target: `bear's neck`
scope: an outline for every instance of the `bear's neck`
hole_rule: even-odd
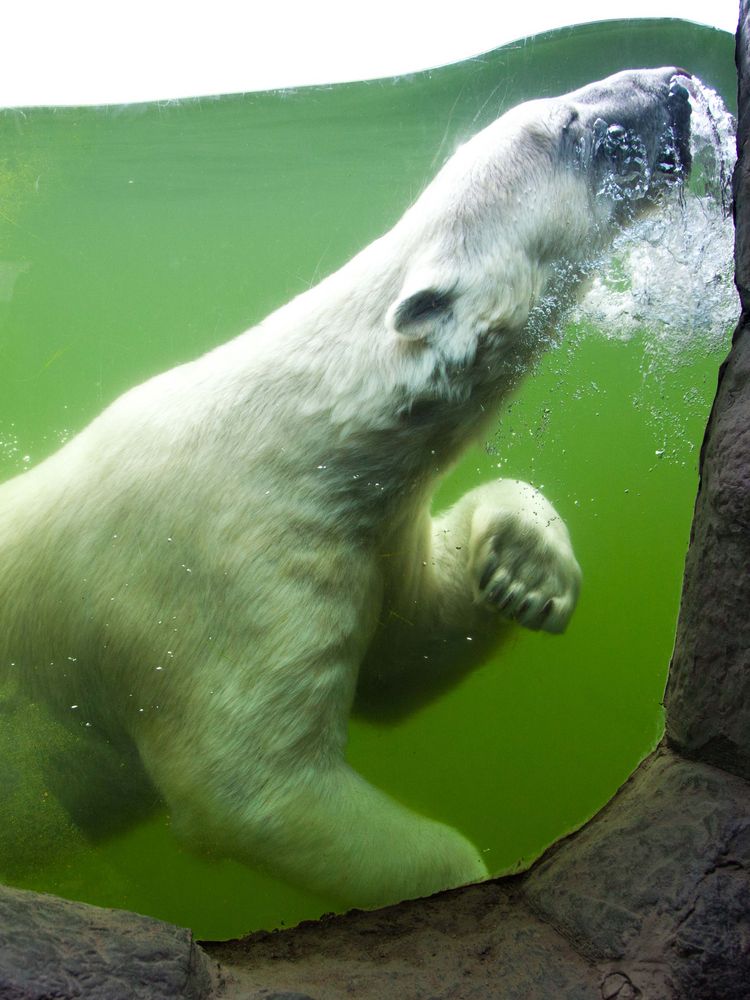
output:
[[[420,378],[408,378],[373,352],[364,357],[352,346],[333,356],[321,336],[314,339],[315,351],[306,365],[291,364],[285,371],[268,372],[265,393],[252,404],[272,418],[280,433],[273,438],[284,442],[284,451],[272,459],[287,468],[289,475],[280,474],[279,483],[295,478],[315,501],[316,509],[329,511],[331,524],[362,541],[377,537],[427,503],[438,481],[450,471],[468,447],[491,423],[500,405],[527,366],[526,358],[501,356],[487,348],[459,371],[426,354],[414,362],[424,368]],[[286,357],[300,357],[291,345]]]
[[[376,242],[340,270],[269,317],[263,323],[218,350],[224,375],[232,381],[236,405],[227,420],[253,453],[259,427],[274,424],[273,440],[285,444],[276,454],[256,454],[257,465],[278,464],[278,482],[298,481],[320,506],[331,509],[333,523],[362,537],[377,533],[423,501],[491,421],[503,399],[528,368],[530,351],[519,337],[497,334],[483,338],[470,358],[446,359],[428,344],[407,344],[385,328],[384,315],[401,286],[403,266],[390,262],[385,240]]]

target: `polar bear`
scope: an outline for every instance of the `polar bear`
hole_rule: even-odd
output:
[[[371,906],[477,880],[488,874],[476,847],[453,828],[419,816],[363,780],[344,760],[351,709],[376,718],[404,715],[460,681],[516,627],[563,632],[575,606],[581,576],[565,525],[547,499],[524,482],[502,480],[475,488],[446,513],[432,519],[429,504],[436,482],[488,424],[544,344],[552,297],[568,292],[609,238],[689,168],[689,79],[682,69],[625,71],[562,97],[532,101],[510,111],[460,148],[395,227],[334,274],[229,343],[128,391],[56,454],[0,488],[0,671],[5,719],[18,712],[59,734],[44,760],[46,788],[84,833],[133,818],[155,793],[169,808],[175,830],[193,847],[238,860],[345,903]]]

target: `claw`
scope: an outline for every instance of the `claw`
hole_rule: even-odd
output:
[[[498,560],[493,556],[488,562],[483,572],[479,582],[479,588],[481,592],[486,588],[497,569],[499,564]]]
[[[540,615],[540,621],[543,621],[547,619],[551,613],[554,607],[554,599],[549,599],[544,605],[541,610]]]
[[[511,603],[514,597],[514,592],[511,590],[506,596],[504,600],[498,606],[500,610],[505,610]]]

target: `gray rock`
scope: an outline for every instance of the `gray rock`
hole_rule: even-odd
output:
[[[190,931],[149,918],[121,911],[103,909],[24,891],[0,887],[0,997],[4,1000],[71,1000],[78,997],[88,1000],[202,1000],[209,992],[210,980],[206,958],[194,942]]]
[[[720,373],[718,391],[708,425],[701,458],[701,477],[686,567],[679,624],[666,697],[668,740],[683,754],[712,763],[750,779],[750,497],[750,331],[745,321],[750,303],[750,160],[743,154],[735,171],[736,278],[744,313],[735,335],[732,350]],[[737,52],[740,106],[738,148],[743,151],[750,135],[750,16],[747,3],[742,2]]]
[[[609,805],[579,833],[553,848],[526,878],[522,892],[538,915],[555,926],[594,959],[629,960],[669,963],[674,977],[694,983],[684,995],[696,998],[710,995],[694,984],[701,970],[728,968],[750,984],[750,952],[742,953],[742,942],[750,937],[750,791],[746,782],[713,767],[687,761],[662,748],[645,763]]]

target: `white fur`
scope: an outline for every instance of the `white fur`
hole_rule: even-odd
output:
[[[579,95],[520,106],[464,145],[395,228],[329,278],[232,342],[129,391],[53,457],[0,489],[0,660],[9,706],[41,705],[49,721],[74,733],[76,750],[56,787],[80,827],[96,816],[104,784],[116,800],[117,763],[105,772],[104,757],[142,768],[171,810],[175,829],[188,841],[345,901],[369,906],[479,879],[487,873],[476,848],[455,830],[412,813],[366,782],[344,762],[348,718],[353,704],[372,717],[394,717],[430,700],[486,658],[516,624],[562,632],[576,604],[580,575],[565,526],[546,499],[524,482],[502,481],[480,486],[434,522],[428,513],[433,486],[492,417],[539,347],[529,315],[563,262],[576,268],[611,234],[614,206],[598,196],[584,160],[576,163],[560,136],[577,108],[582,136],[596,115],[620,108],[663,118],[666,71],[612,80],[602,100]],[[427,288],[445,291],[450,306],[410,318],[404,304]]]

